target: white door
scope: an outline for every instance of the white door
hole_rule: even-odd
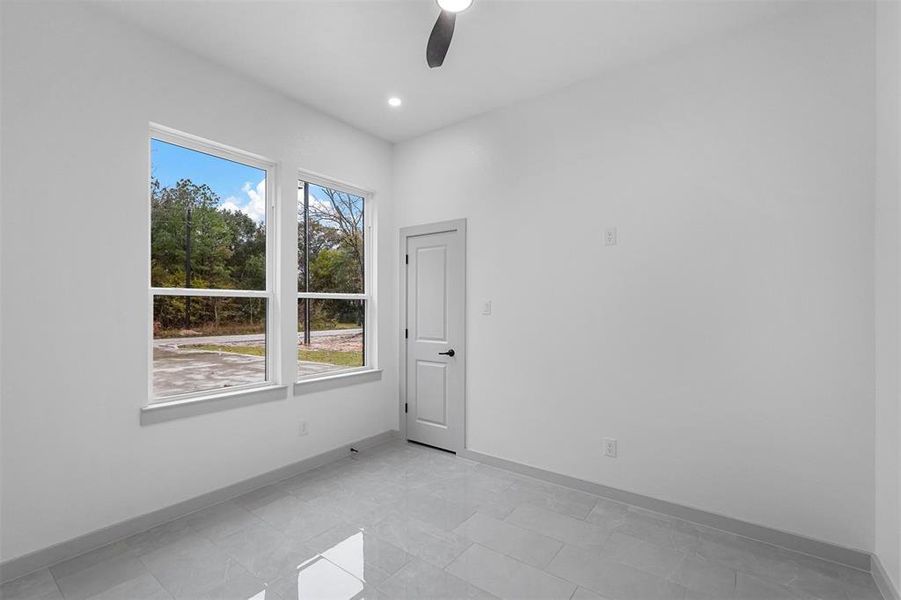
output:
[[[405,409],[407,439],[454,452],[464,448],[465,327],[464,322],[465,298],[465,221],[453,222],[405,229],[402,234],[405,241],[406,271],[405,378]]]

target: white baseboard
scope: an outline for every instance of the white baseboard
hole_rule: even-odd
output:
[[[901,600],[901,593],[895,586],[891,580],[884,566],[878,556],[873,554],[871,558],[871,573],[876,584],[882,595],[885,600]]]
[[[810,555],[865,571],[871,570],[871,553],[854,549],[743,521],[714,513],[595,483],[467,449],[457,453],[461,457],[512,471],[556,484],[586,492],[727,532]]]

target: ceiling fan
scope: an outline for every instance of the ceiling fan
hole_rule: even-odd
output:
[[[471,6],[473,0],[436,0],[441,11],[429,37],[426,52],[427,62],[430,68],[441,67],[450,46],[455,26],[456,14],[465,10]]]

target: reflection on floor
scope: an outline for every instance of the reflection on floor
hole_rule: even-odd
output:
[[[167,599],[254,600],[488,598],[609,599],[613,600],[690,599],[760,599],[880,600],[870,574],[483,465],[424,448],[392,443],[220,504],[1,586],[4,600],[92,599],[123,600]]]

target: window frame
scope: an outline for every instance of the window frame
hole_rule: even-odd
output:
[[[298,376],[296,365],[300,342],[295,340],[294,347],[295,366],[294,371],[295,394],[300,390],[301,386],[323,380],[342,380],[349,376],[378,371],[377,358],[377,321],[375,309],[376,305],[374,291],[374,239],[375,235],[374,218],[374,192],[360,187],[302,169],[297,171],[297,180],[305,185],[311,184],[351,194],[363,198],[363,215],[364,237],[363,245],[364,261],[363,293],[327,293],[298,291],[298,276],[300,272],[300,259],[296,251],[299,240],[296,216],[293,227],[294,235],[294,255],[293,284],[295,291],[294,310],[297,314],[297,301],[302,299],[311,300],[321,299],[360,300],[364,301],[364,324],[363,365],[359,367],[350,367],[302,377]]]
[[[278,206],[278,166],[276,162],[261,156],[157,124],[151,123],[148,131],[147,142],[148,153],[147,188],[147,277],[148,293],[147,297],[148,331],[148,388],[145,409],[149,409],[182,404],[188,401],[208,400],[220,396],[230,397],[245,392],[255,392],[280,386],[280,335],[282,319],[278,306],[278,233],[279,229]],[[266,267],[266,285],[264,290],[236,290],[217,288],[161,288],[150,285],[152,262],[152,220],[151,216],[152,196],[149,183],[152,176],[152,144],[154,139],[184,148],[259,169],[265,171],[266,183],[265,189]],[[265,380],[260,382],[161,396],[154,396],[154,334],[153,301],[156,296],[226,297],[231,298],[262,298],[266,300],[265,355]]]

